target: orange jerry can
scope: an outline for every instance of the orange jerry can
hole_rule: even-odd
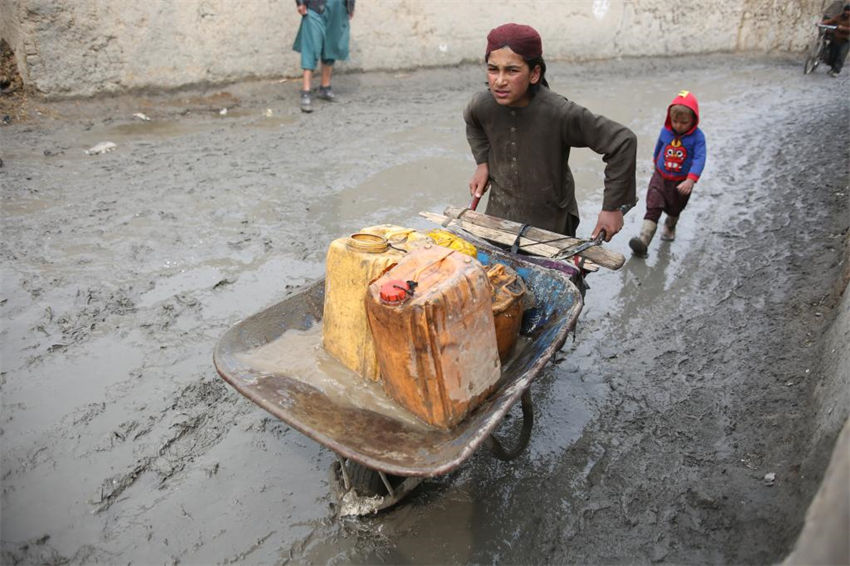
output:
[[[486,269],[487,274],[493,291],[492,298],[492,307],[494,318],[498,349],[501,362],[505,363],[510,356],[517,341],[522,320],[523,308],[523,301],[527,293],[527,289],[521,277],[512,269],[500,263],[495,263]]]
[[[447,430],[458,423],[493,390],[501,375],[492,306],[492,294],[487,274],[478,261],[457,251],[434,245],[427,245],[409,252],[392,268],[370,285],[366,298],[366,309],[374,340],[384,388],[390,397],[428,424]]]

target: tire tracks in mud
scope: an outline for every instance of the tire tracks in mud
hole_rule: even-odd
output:
[[[155,420],[138,429],[135,420],[124,426],[133,433],[132,442],[154,432],[154,428],[166,428],[156,438],[154,443],[147,445],[130,469],[103,480],[98,497],[91,501],[95,514],[107,510],[145,473],[155,473],[157,487],[162,489],[165,484],[185,470],[189,465],[221,440],[222,436],[228,433],[230,424],[235,421],[236,416],[249,410],[234,393],[230,392],[223,382],[215,378],[211,380],[202,379],[189,384],[179,391],[173,404],[163,409]],[[207,473],[214,475],[219,467],[216,463]]]
[[[302,156],[276,164],[253,154],[239,163],[205,155],[188,157],[168,144],[127,144],[107,158],[72,164],[87,187],[101,185],[119,197],[91,203],[67,197],[59,187],[44,188],[39,196],[44,202],[65,204],[46,208],[34,227],[31,215],[14,216],[5,224],[0,256],[21,262],[13,273],[20,300],[2,300],[21,326],[19,368],[3,367],[18,374],[10,387],[16,394],[25,377],[49,384],[47,368],[86,357],[96,348],[119,344],[123,351],[141,351],[138,365],[123,360],[102,379],[103,389],[86,383],[88,376],[79,375],[80,387],[98,401],[66,406],[55,425],[43,424],[29,442],[4,447],[4,493],[24,488],[28,477],[46,474],[45,470],[80,466],[73,461],[95,462],[89,470],[78,469],[82,477],[73,492],[87,492],[74,502],[101,518],[103,540],[126,537],[147,519],[146,511],[177,489],[192,473],[208,480],[219,473],[218,456],[208,456],[244,414],[252,413],[245,426],[285,435],[256,413],[257,408],[223,383],[215,373],[210,358],[213,336],[222,334],[233,314],[221,304],[239,278],[228,278],[233,263],[240,269],[273,250],[282,257],[315,255],[317,238],[286,217],[303,217],[303,204],[311,191],[308,183],[275,191],[268,199],[286,212],[280,226],[269,227],[265,218],[255,218],[249,202],[240,213],[215,204],[225,172],[236,166],[254,179],[267,170],[297,168]],[[3,542],[3,562],[30,562],[87,563],[91,553],[81,546],[76,552],[47,535],[31,541]],[[215,165],[203,172],[211,183],[199,183],[185,161],[207,159]],[[27,183],[18,178],[13,188],[20,194],[6,194],[15,203],[26,199]],[[211,265],[199,280],[179,279],[183,272],[204,268],[206,261]],[[20,414],[37,412],[35,394],[30,405],[20,404]],[[169,164],[151,177],[149,162]],[[14,410],[2,415],[13,430],[16,416]],[[297,275],[280,283],[288,289],[300,283]],[[221,230],[220,222],[237,224],[236,229]],[[222,275],[205,286],[210,271]],[[209,236],[227,231],[226,242]],[[206,541],[214,541],[219,534],[207,534]]]
[[[16,462],[16,467],[6,469],[3,480],[7,481],[45,465],[55,465],[61,453],[69,451],[83,457],[95,452],[111,452],[118,447],[129,443],[135,456],[132,464],[125,470],[102,480],[99,488],[89,500],[93,513],[98,514],[112,507],[146,473],[155,474],[157,486],[161,489],[219,441],[239,415],[249,412],[252,407],[216,377],[205,375],[175,391],[164,399],[168,404],[157,408],[153,402],[144,405],[97,442],[81,437],[81,431],[98,429],[97,422],[132,383],[156,369],[152,360],[145,360],[144,365],[110,386],[118,391],[107,395],[106,401],[85,404],[64,416],[57,426],[44,431],[36,444],[4,449],[4,457]],[[180,293],[147,308],[136,308],[139,294],[130,288],[111,291],[105,286],[78,288],[73,303],[77,308],[56,314],[49,305],[44,308],[43,319],[33,327],[26,349],[37,352],[28,358],[26,365],[34,371],[51,355],[76,355],[77,349],[90,340],[119,332],[132,321],[151,338],[169,343],[203,338],[204,327],[188,333],[178,323],[185,315],[200,316],[201,302],[189,293]],[[41,286],[35,285],[34,296],[42,296]],[[218,468],[215,464],[207,473],[215,474]]]

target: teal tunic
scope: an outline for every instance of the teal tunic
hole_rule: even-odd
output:
[[[301,53],[301,69],[315,70],[319,59],[324,63],[331,65],[337,60],[346,60],[349,56],[349,43],[350,33],[349,16],[344,0],[327,0],[325,8],[321,14],[309,9],[303,17],[293,45],[293,50]]]

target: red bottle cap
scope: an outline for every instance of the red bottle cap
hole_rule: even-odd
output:
[[[404,280],[388,280],[380,287],[380,298],[383,303],[393,305],[399,304],[403,302],[407,299],[410,286]]]

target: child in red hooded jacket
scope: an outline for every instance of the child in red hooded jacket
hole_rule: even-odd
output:
[[[654,235],[662,212],[668,214],[661,235],[661,240],[674,240],[677,220],[687,204],[694,185],[699,179],[706,162],[706,147],[705,136],[699,128],[699,111],[697,99],[691,92],[684,90],[679,92],[668,107],[665,124],[660,133],[653,154],[655,171],[649,183],[646,199],[646,212],[639,236],[632,238],[629,244],[635,255],[643,257],[647,256],[647,249]]]

